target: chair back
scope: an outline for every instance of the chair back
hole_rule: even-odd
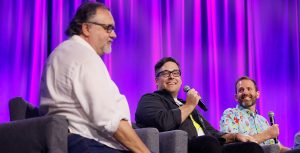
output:
[[[10,119],[12,121],[25,119],[35,117],[41,116],[39,114],[39,110],[38,108],[33,106],[22,98],[20,97],[15,97],[9,101],[9,105]]]
[[[300,130],[299,132],[295,134],[294,141],[294,148],[296,149],[300,149]]]

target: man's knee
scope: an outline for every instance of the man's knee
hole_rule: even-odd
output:
[[[221,146],[219,142],[216,138],[209,136],[201,136],[189,141],[189,145],[188,148],[189,152],[195,152],[193,151],[202,152],[210,152],[212,153],[217,152],[221,152]]]
[[[259,144],[252,142],[247,142],[245,145],[249,146],[248,147],[251,151],[251,153],[264,153],[263,149],[262,148]]]

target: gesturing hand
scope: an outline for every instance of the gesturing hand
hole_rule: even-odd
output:
[[[277,124],[275,124],[269,127],[268,128],[266,131],[270,138],[277,138],[279,134],[279,127],[278,126],[280,125]]]
[[[187,94],[186,103],[186,105],[191,105],[195,107],[196,107],[196,106],[201,98],[197,91],[194,89],[190,89]]]

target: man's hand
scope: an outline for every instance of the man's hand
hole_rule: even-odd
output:
[[[194,89],[190,89],[187,94],[186,101],[186,105],[190,105],[194,107],[196,107],[196,106],[201,98],[197,91]]]
[[[257,143],[257,141],[251,136],[240,134],[236,134],[236,140],[243,142],[253,142]]]
[[[278,124],[275,124],[273,125],[269,127],[267,127],[269,128],[265,131],[269,138],[269,139],[276,138],[278,137],[279,133],[279,129]]]
[[[178,108],[181,110],[181,123],[184,122],[191,113],[194,110],[200,99],[201,98],[198,93],[195,89],[190,89],[187,94],[186,101],[185,105],[184,105]]]
[[[278,124],[275,124],[269,127],[264,131],[260,133],[253,135],[252,135],[259,144],[265,141],[270,139],[277,138],[279,134],[279,131]]]
[[[241,134],[235,133],[228,133],[222,136],[222,137],[226,139],[226,143],[229,143],[237,141],[246,142],[253,142],[257,143],[257,141],[251,136]]]

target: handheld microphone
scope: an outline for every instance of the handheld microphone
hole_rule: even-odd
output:
[[[270,124],[273,125],[275,124],[274,114],[275,113],[271,111],[267,113],[269,114],[268,115],[270,119]],[[276,138],[274,138],[275,144],[279,143],[278,142],[278,139]]]
[[[199,99],[198,106],[205,111],[207,111],[208,110],[204,103],[200,100]],[[183,90],[185,90],[183,91],[187,93],[190,89],[191,88],[187,85],[185,85]]]

